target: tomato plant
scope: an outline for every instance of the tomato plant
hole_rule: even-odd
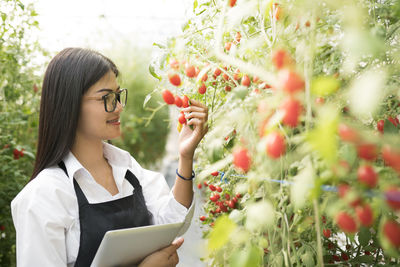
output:
[[[400,253],[397,239],[390,237],[388,233],[397,233],[399,221],[400,151],[398,114],[400,114],[399,81],[400,68],[396,54],[400,39],[399,22],[400,8],[399,1],[372,2],[364,0],[344,1],[203,1],[193,0],[193,15],[183,26],[183,34],[170,38],[166,44],[157,44],[163,54],[153,62],[160,77],[160,92],[165,89],[201,101],[209,107],[209,131],[197,150],[195,167],[200,183],[211,185],[200,191],[204,199],[202,223],[207,244],[207,253],[204,259],[211,266],[322,266],[326,263],[364,265],[399,263]],[[187,61],[200,70],[196,78],[186,77],[181,66],[178,74],[182,76],[181,87],[175,87],[169,83],[168,72],[178,70],[170,67],[174,59]]]

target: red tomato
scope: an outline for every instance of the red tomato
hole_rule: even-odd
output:
[[[204,83],[202,83],[202,85],[198,88],[198,92],[201,94],[204,94],[205,93],[207,88],[206,87]]]
[[[236,196],[232,198],[232,200],[235,204],[236,203],[238,202],[238,198]]]
[[[225,195],[225,199],[228,200],[230,199],[230,196],[227,192]]]
[[[301,114],[302,107],[299,101],[291,97],[288,97],[282,104],[280,108],[283,112],[284,113],[282,121],[282,123],[286,125],[295,128],[298,124],[299,118],[300,112]]]
[[[181,113],[178,119],[179,123],[183,125],[184,124],[186,124],[186,121],[185,114]]]
[[[329,229],[323,229],[323,235],[327,238],[329,238],[331,235],[331,230]]]
[[[266,138],[266,152],[270,157],[275,159],[278,158],[285,153],[286,147],[285,140],[283,136],[278,132],[273,132],[269,134],[268,134]]]
[[[347,213],[342,211],[343,212],[339,212],[336,216],[336,222],[338,225],[340,229],[347,233],[355,233],[357,230],[357,226],[355,221],[353,217]]]
[[[239,32],[237,32],[235,36],[235,39],[237,43],[239,43],[241,39],[241,33]]]
[[[35,83],[33,86],[33,90],[36,94],[37,93],[39,89],[37,85]]]
[[[282,67],[288,63],[288,56],[285,50],[280,49],[275,51],[274,50],[272,57],[272,61],[277,69],[281,69]]]
[[[167,89],[165,89],[162,93],[163,98],[166,103],[170,105],[174,104],[175,103],[175,99],[173,94]]]
[[[386,189],[384,195],[385,193],[386,202],[394,211],[400,210],[400,189],[393,186],[391,186]]]
[[[253,80],[252,78],[253,83],[258,83],[259,79],[259,77],[257,76],[253,76]]]
[[[360,166],[357,172],[358,180],[361,183],[365,185],[370,188],[372,188],[376,186],[378,180],[378,176],[374,169],[371,166],[367,165],[362,165],[364,166]]]
[[[236,0],[228,0],[228,3],[230,7],[231,7],[235,6]]]
[[[202,188],[202,184],[200,183],[197,184],[198,189],[201,189]]]
[[[176,94],[175,98],[175,102],[174,102],[177,107],[182,107],[183,103],[182,99],[178,96]]]
[[[379,132],[384,133],[384,120],[382,119],[383,120],[379,120],[377,123],[377,128]]]
[[[338,193],[340,197],[340,198],[344,198],[347,193],[350,189],[350,186],[346,184],[340,184],[338,187]]]
[[[397,222],[393,220],[389,220],[384,223],[383,229],[383,233],[385,237],[389,240],[390,244],[396,248],[400,248],[400,226]]]
[[[229,80],[229,76],[225,73],[223,73],[223,78],[226,82],[227,81]]]
[[[207,73],[206,73],[202,76],[201,80],[204,82],[207,81],[208,77]]]
[[[189,106],[189,98],[185,95],[184,95],[182,100],[183,104],[182,102],[182,107],[185,108]]]
[[[224,47],[226,51],[229,51],[231,48],[232,43],[230,42],[226,42]]]
[[[360,138],[359,134],[356,131],[345,124],[341,123],[339,126],[339,135],[342,140],[348,142],[356,143],[359,142]]]
[[[310,21],[306,21],[305,25],[306,27],[310,27],[311,25]]]
[[[235,166],[235,167],[244,172],[247,173],[250,168],[251,163],[251,159],[246,148],[237,148],[233,153],[233,163]]]
[[[279,74],[280,81],[283,87],[284,91],[285,91],[290,94],[292,94],[303,89],[305,84],[303,79],[295,72],[290,70],[281,70]]]
[[[213,196],[212,194],[209,198],[212,202],[216,202],[218,199],[217,195],[215,193]]]
[[[250,86],[250,79],[248,75],[244,75],[241,81],[241,84],[244,86],[248,86],[246,87]]]
[[[222,188],[220,186],[216,186],[216,191],[221,192],[222,192]]]
[[[168,75],[169,80],[172,85],[176,86],[180,86],[181,82],[180,76],[176,73],[174,73],[170,72]]]
[[[219,172],[217,171],[213,172],[210,174],[213,176],[218,176],[219,174]]]
[[[236,198],[241,198],[243,196],[239,193],[237,193],[236,196]]]
[[[208,187],[208,185],[207,181],[205,181],[203,182],[204,186]]]
[[[349,260],[349,257],[347,253],[344,252],[343,251],[341,255],[343,260],[345,261]]]
[[[239,81],[241,74],[240,75],[240,71],[241,70],[237,69],[235,70],[235,74],[233,74],[233,79],[237,81]]]
[[[13,158],[17,160],[18,159],[20,158],[20,151],[19,150],[15,148],[13,151]]]
[[[215,68],[214,72],[214,76],[218,77],[221,73],[222,72],[220,68],[216,67],[218,68]]]
[[[185,73],[188,77],[193,78],[191,77],[195,77],[195,75],[196,71],[194,66],[189,64],[186,64]]]
[[[214,185],[213,184],[209,184],[209,188],[211,191],[215,191],[216,189]]]
[[[368,204],[366,204],[356,207],[356,213],[359,221],[362,226],[368,227],[372,226],[373,222],[373,212],[371,208]]]
[[[205,221],[206,219],[207,218],[203,215],[204,216],[200,216],[199,220],[200,218],[200,221]]]
[[[225,90],[226,92],[230,92],[231,91],[231,87],[227,85],[226,87],[225,85]]]
[[[363,159],[372,161],[376,159],[378,155],[378,150],[376,146],[377,145],[365,143],[357,146],[358,157],[363,158]]]
[[[388,145],[385,145],[382,150],[382,156],[386,164],[390,166],[396,171],[399,173],[400,173],[400,153],[399,151],[392,148]]]
[[[236,204],[236,202],[232,200],[231,199],[228,203],[228,206],[233,209],[235,208]]]
[[[389,115],[388,120],[396,127],[398,127],[399,123],[399,119],[398,121],[397,117],[394,118],[390,116]]]

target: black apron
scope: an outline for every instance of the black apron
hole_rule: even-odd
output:
[[[128,228],[150,225],[150,221],[151,215],[146,206],[140,183],[133,173],[127,170],[125,177],[134,187],[133,194],[126,197],[106,202],[91,204],[88,201],[75,179],[73,179],[75,192],[77,197],[79,208],[80,232],[80,244],[77,258],[75,264],[76,267],[88,267],[92,262],[103,237],[107,231]],[[61,161],[58,166],[68,175],[65,164]]]

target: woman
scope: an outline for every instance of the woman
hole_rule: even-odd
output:
[[[120,136],[120,115],[127,100],[127,90],[120,88],[117,82],[118,70],[113,62],[99,53],[87,49],[75,48],[66,48],[52,59],[46,71],[43,83],[40,113],[38,146],[34,170],[30,181],[11,203],[13,219],[17,235],[17,266],[89,266],[106,231],[117,229],[183,221],[193,207],[192,172],[193,155],[196,147],[207,131],[208,109],[198,101],[191,101],[192,105],[184,109],[188,121],[187,125],[194,125],[193,131],[186,125],[182,130],[179,137],[179,161],[176,180],[173,188],[170,192],[163,175],[142,168],[129,153],[104,142]],[[184,240],[178,240],[175,244],[152,254],[142,261],[141,266],[176,266],[178,259],[176,251]]]

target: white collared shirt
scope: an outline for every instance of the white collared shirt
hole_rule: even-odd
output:
[[[193,201],[189,210],[176,201],[162,174],[144,169],[138,163],[128,152],[103,142],[104,155],[112,168],[113,174],[119,193],[113,196],[103,187],[95,181],[91,174],[85,169],[71,152],[63,159],[68,173],[69,177],[57,166],[47,168],[40,172],[37,177],[27,184],[11,203],[11,208],[13,220],[16,231],[17,259],[17,266],[52,266],[73,266],[76,260],[79,248],[80,233],[79,210],[72,177],[78,182],[89,203],[96,203],[110,201],[132,195],[133,187],[125,178],[125,174],[128,168],[137,177],[142,187],[146,205],[152,216],[152,223],[157,224],[180,222],[190,223],[194,208]]]

